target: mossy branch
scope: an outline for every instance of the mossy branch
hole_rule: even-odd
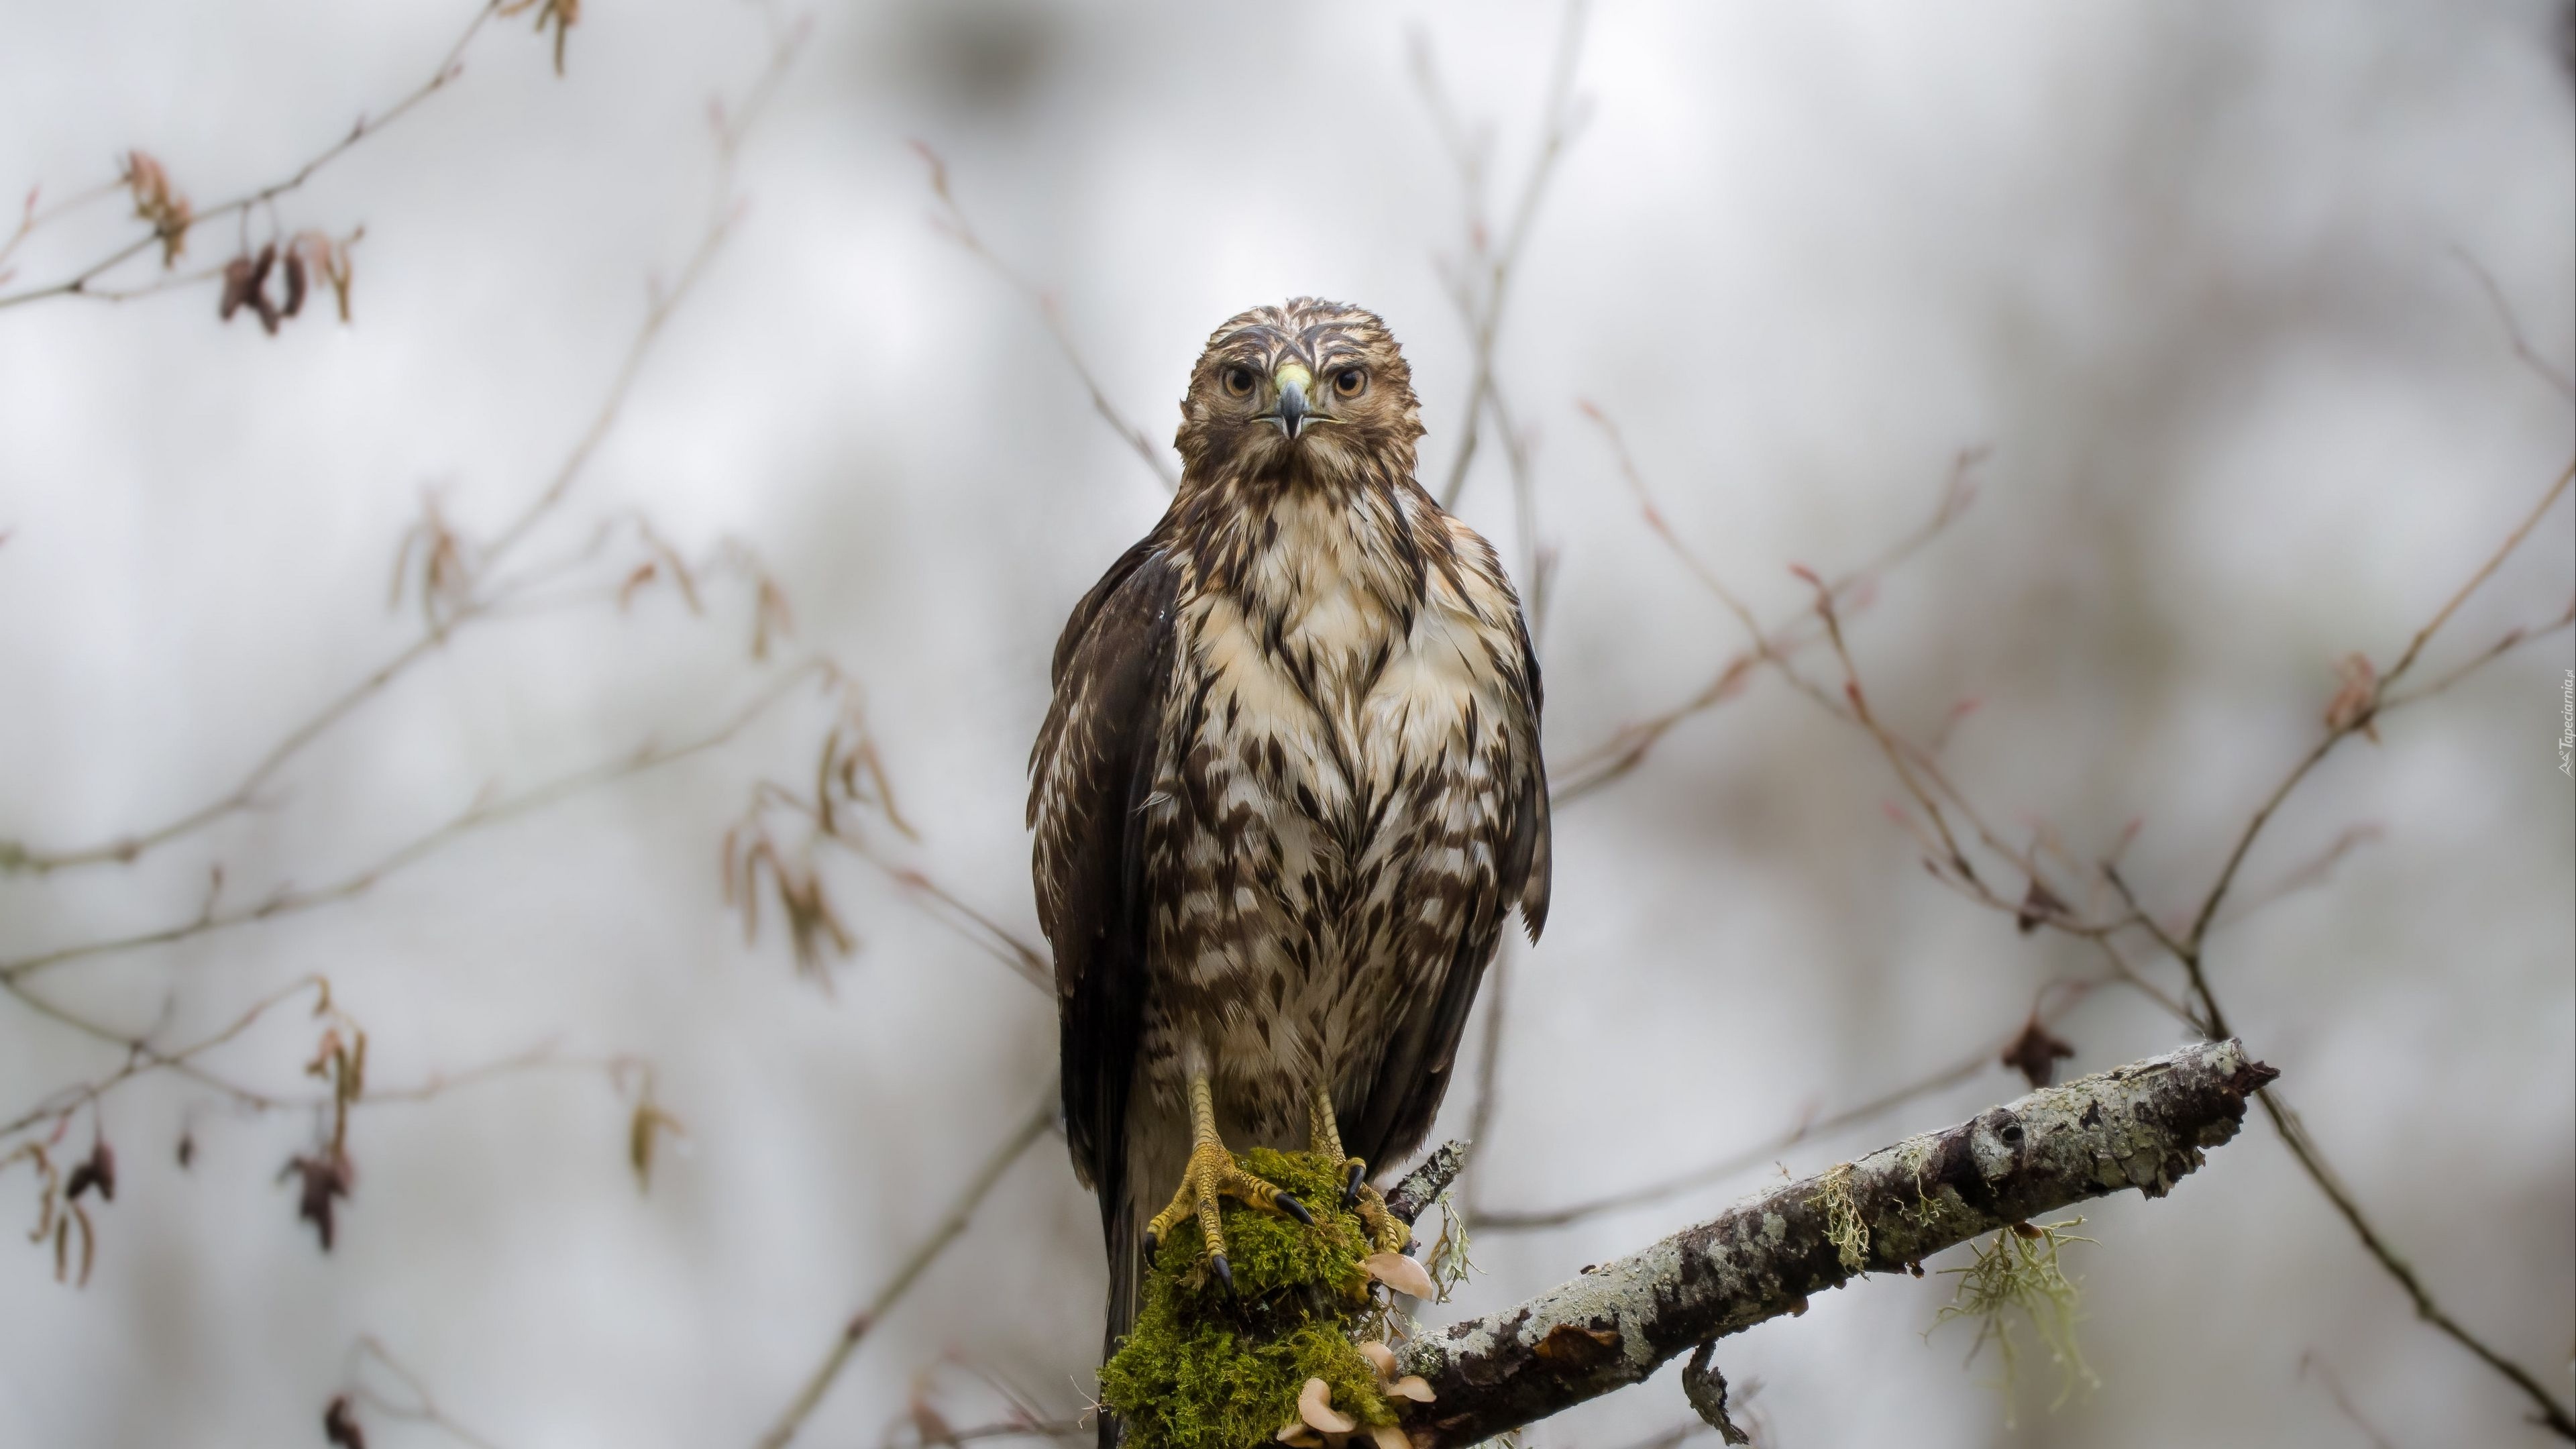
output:
[[[1401,1372],[1422,1375],[1436,1395],[1404,1423],[1415,1449],[1474,1444],[1647,1377],[1670,1358],[1778,1315],[1802,1311],[1811,1295],[1868,1272],[1919,1272],[1921,1260],[1939,1251],[2074,1203],[2133,1187],[2158,1198],[2203,1162],[2202,1150],[2231,1140],[2243,1120],[2247,1095],[2278,1075],[2230,1040],[2198,1045],[2030,1094],[1945,1131],[1914,1137],[1812,1178],[1786,1185],[1509,1309],[1422,1336],[1401,1351]]]

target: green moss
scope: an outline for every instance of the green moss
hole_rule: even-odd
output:
[[[1296,1400],[1306,1380],[1321,1377],[1331,1386],[1333,1406],[1366,1426],[1397,1421],[1352,1334],[1371,1314],[1370,1278],[1361,1264],[1371,1249],[1357,1215],[1342,1210],[1340,1165],[1318,1155],[1256,1149],[1235,1158],[1244,1169],[1293,1193],[1314,1217],[1314,1226],[1226,1201],[1222,1219],[1235,1291],[1231,1295],[1201,1267],[1202,1237],[1194,1221],[1177,1228],[1150,1264],[1136,1325],[1101,1373],[1101,1401],[1126,1422],[1128,1449],[1248,1449],[1273,1442],[1278,1430],[1297,1417]]]

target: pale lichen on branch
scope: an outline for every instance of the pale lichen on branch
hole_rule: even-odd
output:
[[[1909,1139],[1812,1178],[1786,1184],[1626,1258],[1599,1266],[1524,1303],[1419,1337],[1401,1350],[1401,1366],[1424,1377],[1436,1395],[1422,1423],[1408,1422],[1416,1449],[1472,1444],[1645,1378],[1673,1356],[1773,1317],[1800,1311],[1813,1293],[1841,1286],[1866,1272],[1909,1272],[1934,1253],[2076,1202],[2130,1188],[2160,1198],[2238,1131],[2249,1095],[2276,1075],[2232,1042],[2208,1043],[2041,1090],[1942,1132]],[[1836,1231],[1830,1203],[1847,1197],[1851,1219],[1869,1232],[1858,1268],[1845,1256],[1854,1235]]]

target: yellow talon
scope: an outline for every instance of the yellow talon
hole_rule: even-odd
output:
[[[1390,1210],[1380,1189],[1359,1176],[1352,1190],[1355,1200],[1352,1206],[1361,1220],[1373,1247],[1384,1252],[1402,1255],[1411,1241],[1411,1231]],[[1364,1173],[1366,1166],[1357,1159],[1349,1159],[1355,1172]]]
[[[1216,1132],[1211,1090],[1205,1077],[1193,1077],[1190,1082],[1195,1144],[1172,1202],[1146,1226],[1144,1248],[1149,1258],[1179,1223],[1195,1215],[1202,1233],[1202,1258],[1209,1272],[1231,1292],[1233,1285],[1220,1219],[1220,1199],[1229,1196],[1261,1210],[1279,1213],[1312,1225],[1312,1216],[1292,1194],[1239,1168]]]
[[[1328,1089],[1318,1086],[1310,1096],[1310,1151],[1342,1162],[1347,1174],[1342,1206],[1358,1213],[1372,1246],[1381,1251],[1402,1254],[1411,1239],[1410,1230],[1387,1209],[1383,1193],[1366,1179],[1367,1164],[1361,1159],[1344,1155],[1335,1114]]]

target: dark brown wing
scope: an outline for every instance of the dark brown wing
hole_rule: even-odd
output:
[[[1545,766],[1537,748],[1543,695],[1539,672],[1524,629],[1518,639],[1528,758],[1519,772],[1515,806],[1493,844],[1494,874],[1471,882],[1463,928],[1433,990],[1398,1029],[1355,1120],[1344,1122],[1344,1148],[1367,1162],[1372,1172],[1388,1169],[1417,1148],[1429,1131],[1445,1093],[1472,1005],[1512,905],[1518,904],[1531,941],[1537,940],[1546,920],[1551,890],[1551,828]]]
[[[1123,1230],[1125,1117],[1142,1013],[1146,919],[1142,836],[1136,813],[1153,779],[1161,704],[1172,668],[1176,571],[1151,537],[1125,554],[1075,608],[1054,654],[1052,705],[1032,753],[1028,821],[1035,831],[1034,874],[1041,924],[1054,950],[1060,1012],[1062,1093],[1068,1141],[1077,1173],[1098,1191],[1110,1237],[1113,1260]]]

